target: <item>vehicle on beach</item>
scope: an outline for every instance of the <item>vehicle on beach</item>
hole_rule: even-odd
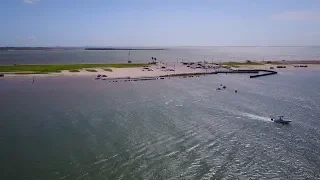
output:
[[[286,68],[286,66],[277,66],[277,68]]]
[[[144,67],[143,66],[142,71],[152,71],[154,70],[148,67]]]
[[[276,122],[274,123],[288,124],[292,121],[290,120],[284,120],[283,117],[285,116],[279,116],[277,119],[273,117],[271,117],[271,121]]]

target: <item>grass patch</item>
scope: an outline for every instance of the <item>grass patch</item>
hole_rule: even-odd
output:
[[[103,69],[108,72],[112,72],[112,69],[108,68]]]
[[[74,70],[69,70],[69,72],[81,72],[78,70],[72,69]]]
[[[142,67],[148,64],[146,64],[36,64],[32,65],[0,65],[0,72],[17,72],[40,73],[57,73],[62,71],[63,70],[79,70],[87,68],[121,68]]]
[[[17,72],[12,74],[21,75],[35,74],[49,74],[46,72]]]
[[[94,69],[86,69],[86,71],[91,72],[98,72]]]

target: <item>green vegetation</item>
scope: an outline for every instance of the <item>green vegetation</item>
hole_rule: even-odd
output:
[[[86,68],[111,68],[109,67],[116,68],[121,68],[142,67],[148,64],[39,64],[35,64],[33,65],[0,65],[0,72],[27,72],[28,74],[33,73],[39,74],[40,73],[55,73],[60,72],[63,70],[80,70]]]
[[[112,72],[112,69],[108,68],[103,69],[108,72]]]
[[[98,72],[94,69],[86,69],[86,71],[91,72]]]
[[[277,65],[281,64],[281,62],[273,61],[266,61],[262,62],[223,62],[222,65],[224,66],[233,67],[237,68],[244,65],[263,65],[268,64],[273,65]]]
[[[73,69],[74,70],[69,70],[69,72],[81,72],[79,70]]]
[[[46,72],[16,72],[12,74],[22,75],[27,74],[25,75],[30,74],[49,74]]]

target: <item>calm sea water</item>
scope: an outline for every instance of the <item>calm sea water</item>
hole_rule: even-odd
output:
[[[165,80],[111,83],[104,81],[96,81],[91,77],[38,77],[33,85],[32,78],[6,78],[0,80],[0,144],[1,166],[0,179],[22,180],[49,179],[87,179],[233,179],[320,179],[320,71],[287,70],[273,76],[251,79],[246,75],[215,75],[196,78],[173,78]],[[289,125],[280,125],[269,121],[269,115],[283,115],[294,122]],[[227,89],[223,91],[214,90],[221,84],[227,85]],[[239,91],[236,95],[235,88]]]
[[[320,60],[320,47],[173,47],[166,47],[169,49],[161,51],[150,50],[146,51],[131,51],[130,59],[134,62],[147,62],[151,61],[151,57],[156,57],[159,61],[174,62],[183,60],[186,61],[201,61],[205,60],[210,62],[212,61],[236,61],[255,60],[259,61],[264,60]],[[0,64],[34,64],[57,63],[104,63],[127,62],[129,51],[85,51],[84,48],[75,48],[70,50],[35,51],[0,51]]]

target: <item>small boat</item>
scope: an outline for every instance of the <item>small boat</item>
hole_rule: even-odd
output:
[[[223,90],[221,88],[217,88],[216,90]]]
[[[279,117],[280,118],[276,119],[272,117],[271,116],[271,121],[276,122],[274,123],[288,124],[292,121],[290,120],[285,120],[284,121],[283,116],[279,116]]]
[[[97,77],[101,77],[100,73],[99,75],[98,73]]]
[[[223,89],[226,89],[226,86],[223,86]]]

